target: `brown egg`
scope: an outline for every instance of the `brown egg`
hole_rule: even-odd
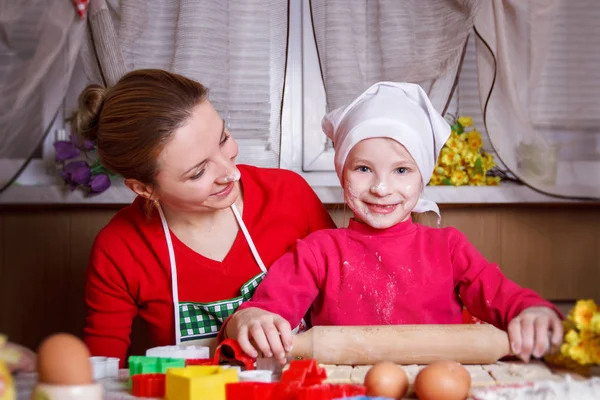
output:
[[[48,384],[67,385],[86,385],[92,383],[92,375],[91,364],[89,360],[90,354],[88,349],[84,343],[78,338],[69,334],[59,333],[46,338],[39,347],[37,361],[37,368],[40,382]]]
[[[371,367],[365,376],[364,385],[366,388],[366,395],[375,397],[379,396],[394,399],[402,399],[408,390],[408,378],[402,367],[390,362],[381,362]]]
[[[453,361],[438,361],[429,365],[420,371],[416,378],[414,386],[416,394],[420,400],[462,400],[466,399],[469,393],[471,382],[471,375],[461,364]]]

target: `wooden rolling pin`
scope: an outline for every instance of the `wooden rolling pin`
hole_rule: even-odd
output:
[[[465,364],[490,364],[505,356],[510,354],[509,342],[507,333],[498,329],[491,325],[465,324],[463,325],[400,325],[378,326],[317,326],[295,336],[293,346],[289,354],[290,359],[299,358],[312,358],[323,364],[356,365],[369,365],[382,361],[389,361],[399,364],[427,364],[439,360],[452,360]]]

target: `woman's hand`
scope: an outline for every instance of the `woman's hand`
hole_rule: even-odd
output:
[[[293,338],[290,325],[285,319],[278,315],[255,307],[251,307],[236,312],[227,323],[226,330],[226,337],[237,340],[240,346],[245,353],[252,357],[258,357],[258,351],[263,353],[266,357],[276,357],[281,364],[286,364],[286,353],[291,349]]]
[[[508,326],[508,332],[511,348],[514,354],[519,356],[523,361],[528,362],[531,356],[539,358],[558,347],[562,343],[563,335],[563,326],[561,320],[555,311],[547,307],[531,307],[522,311],[518,316],[511,320]]]

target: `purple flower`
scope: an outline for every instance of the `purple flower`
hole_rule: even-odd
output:
[[[69,159],[75,158],[80,154],[80,150],[73,145],[70,141],[55,141],[53,145],[54,145],[56,156],[56,162],[63,162]]]
[[[93,150],[95,146],[94,142],[83,138],[80,135],[73,133],[70,136],[70,140],[73,145],[77,148],[84,151],[89,151]]]
[[[91,177],[89,182],[89,186],[91,193],[99,193],[103,192],[109,188],[111,184],[110,177],[106,174],[99,174]]]
[[[91,175],[91,171],[89,166],[86,161],[74,161],[65,165],[61,174],[65,182],[70,185],[72,191],[79,185],[87,185],[90,181]]]

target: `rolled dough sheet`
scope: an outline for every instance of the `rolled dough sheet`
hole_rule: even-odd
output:
[[[554,375],[550,369],[543,363],[538,361],[533,361],[528,364],[517,362],[499,362],[496,364],[484,367],[490,374],[493,377],[497,384],[507,384],[531,382],[543,380],[551,380],[560,379],[560,377]]]
[[[352,366],[342,365],[336,365],[320,364],[319,366],[324,368],[327,372],[327,376],[326,383],[330,383],[347,384],[351,383],[351,378]]]

